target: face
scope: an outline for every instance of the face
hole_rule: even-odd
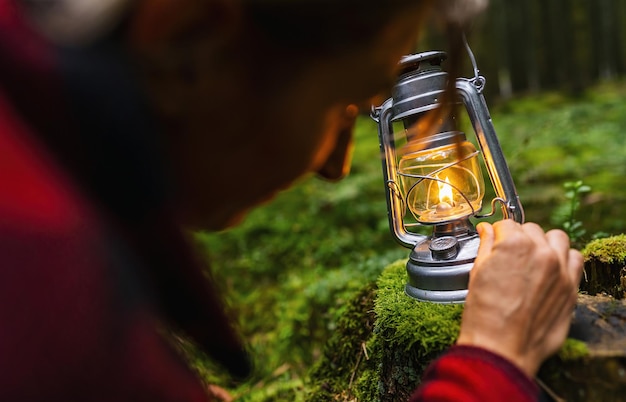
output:
[[[355,104],[367,104],[368,99],[383,90],[389,89],[394,82],[397,63],[401,56],[409,52],[416,39],[421,11],[413,8],[381,31],[371,46],[348,49],[333,56],[297,58],[283,51],[279,52],[257,42],[250,35],[235,36],[209,61],[202,78],[197,78],[187,86],[172,82],[170,89],[165,79],[158,80],[166,94],[157,94],[156,99],[165,99],[166,104],[157,109],[173,116],[163,118],[168,128],[167,145],[172,160],[172,171],[177,187],[181,215],[186,224],[196,228],[219,229],[236,223],[252,207],[266,201],[308,172],[342,172],[341,166],[331,166],[343,161],[355,116]],[[171,91],[177,92],[184,101],[171,103]],[[241,60],[242,55],[254,55],[252,60]]]

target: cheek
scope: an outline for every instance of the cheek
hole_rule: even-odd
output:
[[[338,110],[333,110],[327,114],[319,134],[319,142],[316,151],[314,152],[309,171],[317,171],[324,165],[335,148],[340,127],[339,126],[340,118]]]
[[[292,108],[288,114],[289,118],[285,118],[273,134],[272,139],[264,144],[272,149],[266,149],[267,154],[273,154],[275,162],[281,161],[275,172],[278,175],[290,175],[292,180],[304,174],[318,170],[326,161],[333,151],[337,142],[341,113],[346,108],[337,106],[329,108],[314,107],[312,103],[303,106]]]

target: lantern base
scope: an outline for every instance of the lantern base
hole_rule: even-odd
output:
[[[463,290],[441,291],[434,291],[419,289],[408,284],[405,287],[405,291],[407,295],[417,300],[442,304],[453,304],[464,303],[467,293],[467,289]]]
[[[407,295],[421,301],[428,301],[438,303],[463,303],[466,297],[470,271],[473,267],[480,241],[479,237],[474,231],[458,237],[451,236],[431,237],[416,245],[410,255],[407,265],[408,282],[405,289]],[[446,253],[442,247],[455,248],[454,253]]]

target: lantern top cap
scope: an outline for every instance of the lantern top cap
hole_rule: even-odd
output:
[[[433,66],[440,66],[442,62],[447,58],[447,54],[442,51],[428,51],[430,52],[425,52],[403,56],[399,63],[400,70],[399,75],[403,75],[407,73],[416,72],[429,69]]]

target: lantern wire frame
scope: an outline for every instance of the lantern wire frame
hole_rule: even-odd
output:
[[[411,194],[415,189],[419,185],[425,180],[445,184],[451,187],[461,195],[466,203],[470,206],[471,212],[467,215],[475,215],[477,212],[469,199],[459,187],[449,182],[444,181],[436,176],[439,173],[445,170],[459,165],[463,162],[470,159],[479,154],[478,149],[470,154],[466,155],[462,158],[457,158],[456,161],[446,164],[439,168],[434,170],[427,175],[408,174],[398,171],[397,175],[400,176],[419,179],[406,190],[406,200],[402,201],[403,209],[403,215],[406,215],[408,203]],[[480,182],[472,172],[466,168],[459,166],[457,167],[464,171],[472,177],[479,188],[480,186]],[[436,224],[433,222],[423,221],[416,217],[417,221],[422,224]],[[453,219],[435,222],[439,224],[451,221],[457,218]]]
[[[491,211],[485,214],[478,214],[482,209],[475,209],[469,199],[459,187],[453,184],[436,177],[437,174],[447,169],[455,166],[478,155],[481,152],[477,150],[455,161],[442,166],[426,175],[421,175],[398,172],[398,176],[408,177],[418,179],[406,192],[406,196],[404,196],[399,184],[395,180],[389,179],[386,183],[400,203],[404,217],[408,209],[408,199],[411,192],[420,184],[425,180],[445,184],[453,188],[464,200],[472,211],[466,216],[472,216],[478,219],[483,219],[493,216],[496,212],[496,204],[499,203],[506,207],[506,200],[500,197],[494,197],[491,201]],[[423,221],[416,217],[417,223],[405,223],[404,227],[429,226],[444,224],[455,220],[459,218],[435,222]],[[466,168],[458,166],[474,178],[475,182],[480,186],[480,183],[472,172]]]

